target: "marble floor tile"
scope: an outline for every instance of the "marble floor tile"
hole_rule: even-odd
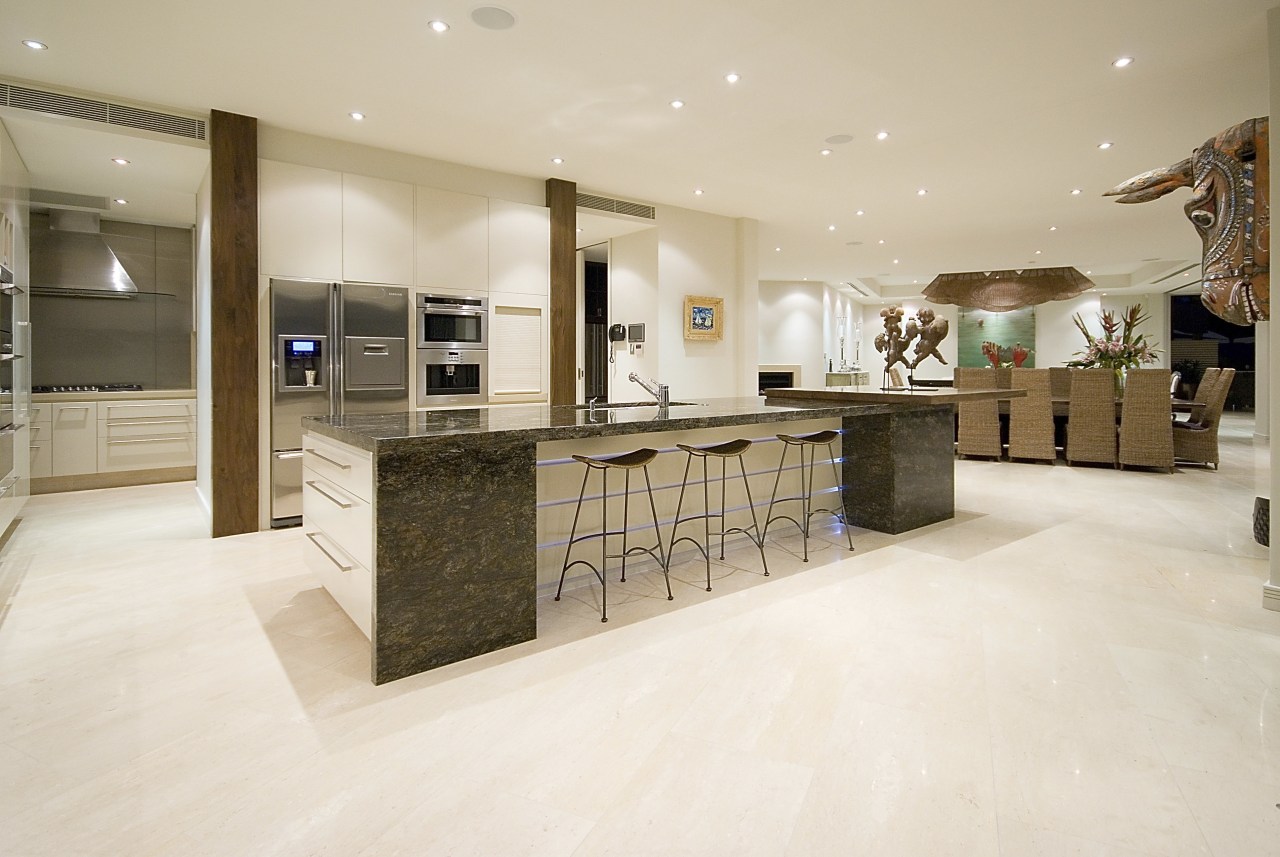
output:
[[[1273,853],[1280,838],[1280,615],[1260,608],[1268,553],[1250,540],[1253,494],[1268,482],[1266,446],[1252,437],[1252,415],[1227,415],[1220,471],[1181,467],[1173,474],[976,461],[956,462],[957,518],[894,537],[855,529],[852,554],[838,525],[818,526],[805,564],[797,535],[770,531],[766,578],[754,548],[740,544],[712,563],[713,593],[705,592],[703,561],[683,556],[673,569],[674,602],[652,570],[610,585],[610,623],[599,622],[598,584],[579,580],[560,603],[540,592],[537,640],[375,688],[368,679],[370,645],[302,565],[298,529],[210,540],[190,483],[32,497],[0,554],[0,853],[17,857],[104,855],[648,855],[1003,855],[1007,857],[1237,857]]]

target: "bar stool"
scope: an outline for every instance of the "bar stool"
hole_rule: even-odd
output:
[[[593,571],[602,584],[601,613],[603,622],[607,622],[607,582],[606,575],[607,559],[622,559],[622,582],[626,582],[625,571],[626,557],[645,552],[658,562],[664,573],[669,600],[673,599],[669,578],[669,566],[662,549],[662,543],[647,466],[658,454],[656,450],[643,448],[631,452],[609,457],[592,457],[574,454],[572,458],[586,466],[555,601],[560,601],[565,575],[568,569],[579,564],[585,565]],[[654,547],[627,547],[627,525],[629,514],[630,472],[636,469],[643,470],[657,543]],[[579,536],[575,535],[589,476],[594,469],[601,472],[601,532]],[[607,505],[608,501],[607,474],[611,469],[624,471],[623,520],[621,529],[609,531],[607,521]],[[599,569],[589,561],[582,559],[569,561],[575,543],[594,538],[601,538],[601,564]],[[622,535],[622,553],[612,554],[607,553],[608,536]]]
[[[704,447],[699,447],[677,443],[676,447],[688,454],[672,531],[672,540],[667,553],[668,558],[673,555],[675,545],[683,541],[691,541],[703,555],[706,566],[706,591],[712,591],[709,556],[711,535],[720,536],[720,560],[724,559],[725,536],[732,533],[744,533],[759,549],[765,576],[769,576],[763,545],[763,537],[756,516],[743,460],[744,455],[753,442],[744,438]],[[752,522],[750,527],[725,527],[727,468],[727,462],[731,457],[738,460]],[[680,518],[690,468],[695,457],[702,460],[702,482],[704,497],[704,513]],[[709,500],[708,477],[708,463],[709,458],[718,458],[722,461],[720,512],[712,512]],[[700,519],[704,521],[704,541],[700,542],[694,537],[676,537],[679,525]],[[712,518],[720,520],[719,530],[713,532],[709,527]]]
[[[839,434],[836,430],[826,430],[807,435],[795,436],[780,434],[776,435],[783,445],[766,520],[765,533],[775,520],[791,520],[800,530],[803,537],[804,562],[808,562],[807,543],[809,532],[810,517],[815,514],[828,514],[837,518],[844,527],[850,551],[855,550],[844,511],[844,485],[839,471],[836,467],[833,445]],[[840,510],[826,508],[811,509],[815,447],[827,446],[841,503]],[[788,452],[792,447],[799,448],[800,455],[801,496],[778,498],[778,488]],[[802,510],[800,519],[786,515],[772,516],[772,510],[775,504],[792,501],[801,501]],[[810,449],[807,467],[805,461],[805,448]]]

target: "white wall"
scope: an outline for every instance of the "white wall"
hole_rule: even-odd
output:
[[[197,194],[196,251],[196,328],[197,468],[196,492],[206,516],[206,521],[212,532],[212,403],[211,374],[212,352],[211,323],[211,250],[210,239],[211,217],[211,172],[207,170]]]
[[[800,366],[800,377],[793,380],[796,386],[821,387],[825,382],[826,363],[824,357],[825,327],[831,326],[825,303],[829,289],[819,282],[788,282],[766,281],[759,284],[759,310],[758,363],[766,365],[780,364]]]
[[[611,239],[610,243],[608,312],[610,324],[646,324],[646,340],[638,354],[631,354],[628,342],[610,343],[609,347],[614,359],[609,365],[609,400],[614,401],[637,401],[649,398],[643,389],[628,380],[629,372],[635,372],[642,377],[657,378],[664,383],[671,382],[660,375],[659,356],[663,333],[659,325],[659,228],[654,228]]]

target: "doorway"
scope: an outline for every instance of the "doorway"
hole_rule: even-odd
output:
[[[583,249],[582,337],[584,378],[583,383],[583,401],[595,400],[608,401],[609,311],[609,246],[606,241]]]

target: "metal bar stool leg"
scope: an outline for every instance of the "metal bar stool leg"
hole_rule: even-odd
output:
[[[847,519],[847,507],[845,503],[845,493],[846,489],[839,469],[836,465],[833,443],[827,445],[829,458],[832,466],[840,509],[840,513],[837,517],[844,529],[850,552],[855,550],[852,540],[852,536]]]
[[[621,577],[620,582],[626,583],[626,563],[628,550],[627,545],[627,533],[629,517],[629,480],[630,470],[624,472],[624,493],[623,498],[624,508],[623,512],[621,566]]]
[[[607,488],[607,470],[602,470],[602,495],[601,500],[602,506],[601,565],[598,575],[601,582],[601,603],[602,623],[607,622],[607,543],[608,539],[607,510],[608,493]]]
[[[656,506],[654,501],[650,479],[646,465],[643,469],[652,517],[658,550],[668,594],[668,601],[673,600],[669,574],[670,556],[662,551],[662,540],[656,512]]]
[[[575,538],[577,526],[587,483],[590,473],[589,466],[585,471],[573,522],[571,528],[570,538],[568,544],[556,595],[554,600],[559,601],[561,597],[564,579],[568,568],[572,565],[569,560]]]
[[[754,508],[754,504],[750,489],[743,456],[739,456],[738,458],[749,510],[752,521],[752,527],[755,533],[754,541],[759,549],[765,576],[769,576],[763,545],[764,538]]]

